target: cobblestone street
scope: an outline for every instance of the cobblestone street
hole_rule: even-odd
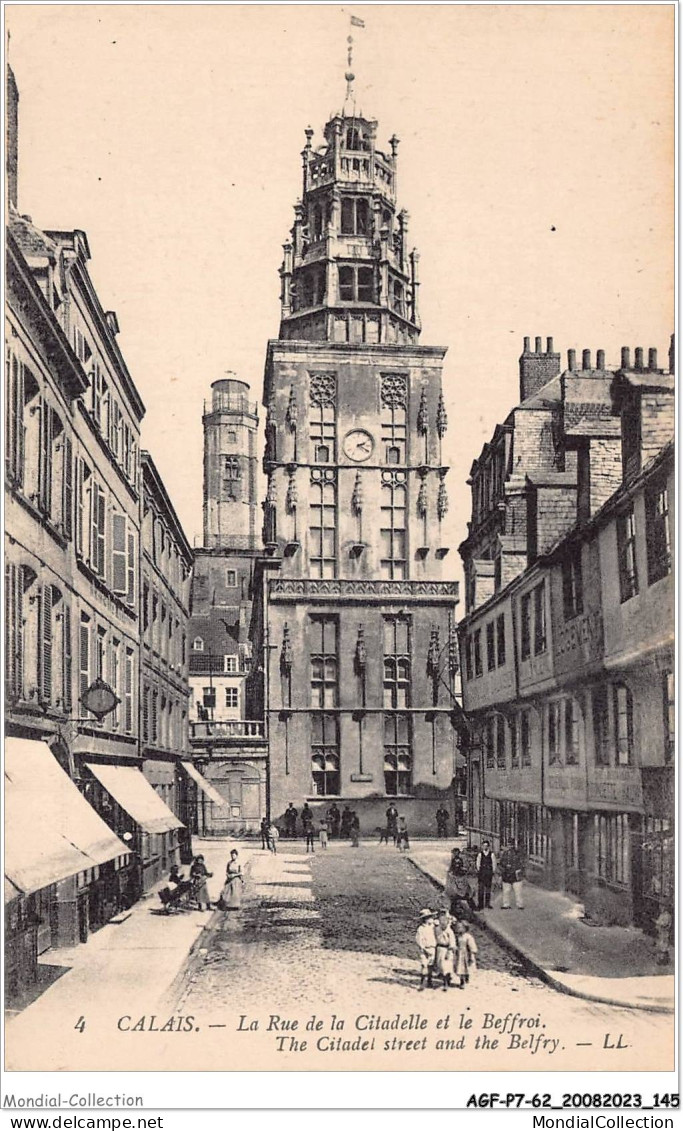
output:
[[[414,940],[419,909],[438,906],[440,894],[409,860],[391,848],[363,845],[355,851],[345,842],[307,856],[302,844],[289,845],[284,841],[276,858],[260,851],[241,851],[249,871],[242,910],[217,913],[188,966],[182,990],[172,1005],[173,1011],[201,1019],[201,1024],[235,1030],[241,1016],[258,1021],[259,1033],[246,1033],[242,1041],[260,1047],[271,1014],[298,1019],[336,1015],[352,1020],[360,1013],[390,1017],[418,1010],[432,1021],[448,1012],[471,1014],[477,1025],[487,1011],[503,1017],[508,1012],[539,1018],[536,1032],[558,1043],[553,1053],[541,1046],[525,1064],[535,1068],[585,1067],[624,1068],[642,1064],[647,1048],[659,1045],[658,1064],[662,1064],[662,1045],[670,1040],[671,1018],[634,1010],[619,1009],[559,994],[521,967],[518,961],[478,928],[479,970],[465,991],[418,993],[418,968]],[[518,1056],[529,1057],[529,1046],[509,1052],[507,1033],[496,1053],[496,1068],[520,1066]],[[626,1050],[617,1052],[603,1051],[605,1034],[623,1033]],[[282,1067],[310,1067],[289,1056],[284,1040]],[[433,1067],[455,1067],[452,1051],[447,1062],[434,1061]],[[494,1068],[489,1059],[479,1067]],[[384,1067],[400,1067],[395,1059]]]

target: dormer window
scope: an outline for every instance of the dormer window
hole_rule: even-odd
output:
[[[346,148],[352,150],[362,150],[366,148],[365,138],[357,127],[349,127],[346,132]]]
[[[202,636],[196,636],[193,641],[192,647],[194,651],[203,652],[204,650],[204,642]]]
[[[400,315],[404,315],[404,297],[403,286],[399,281],[395,280],[393,283],[392,292],[392,306],[394,311]]]
[[[369,203],[365,197],[343,197],[341,204],[341,235],[367,235],[369,230]]]
[[[347,265],[339,267],[339,296],[342,301],[357,301],[367,303],[374,302],[374,272],[372,267],[360,267],[356,268]]]

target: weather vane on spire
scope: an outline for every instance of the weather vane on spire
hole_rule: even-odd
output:
[[[353,56],[353,42],[354,44],[353,34],[347,35],[347,43],[348,47],[347,54],[347,70],[345,77],[347,85],[346,94],[346,100],[351,100],[353,93],[353,84],[355,76],[352,70]],[[365,21],[351,14],[350,17],[350,27],[365,28]]]

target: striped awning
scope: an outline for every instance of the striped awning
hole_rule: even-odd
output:
[[[199,771],[191,762],[183,761],[181,765],[190,778],[194,780],[207,797],[214,803],[220,805],[225,805],[229,803],[204,776]]]
[[[143,831],[153,834],[164,833],[184,826],[182,821],[171,811],[144,776],[140,770],[134,767],[92,763],[87,763],[88,768],[105,789]]]
[[[5,902],[19,892],[28,894],[119,857],[130,856],[130,851],[95,811],[59,764],[46,742],[20,738],[6,738],[5,746]]]

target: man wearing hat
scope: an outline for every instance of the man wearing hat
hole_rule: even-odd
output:
[[[436,954],[436,941],[434,919],[434,914],[431,909],[423,908],[419,916],[419,923],[416,934],[416,942],[420,956],[420,991],[424,990],[425,982],[429,988],[433,988],[432,977]]]

